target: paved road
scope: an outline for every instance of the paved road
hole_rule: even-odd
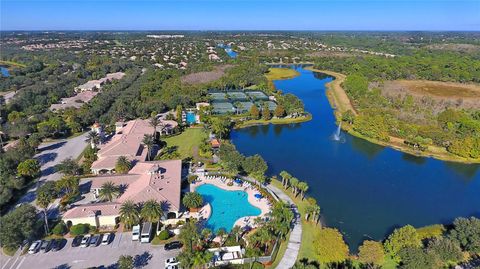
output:
[[[300,248],[302,236],[301,218],[297,208],[293,207],[292,209],[294,213],[295,218],[292,230],[290,234],[289,241],[285,253],[276,269],[289,269],[293,267],[297,259]],[[280,189],[270,184],[267,187],[276,194],[279,199],[289,203],[290,204],[294,205],[293,200]]]
[[[71,239],[69,239],[65,247],[61,250],[57,252],[53,252],[19,255],[19,251],[12,257],[7,257],[0,254],[0,269],[19,269],[44,268],[69,269],[95,267],[102,266],[115,268],[115,265],[121,255],[131,255],[134,259],[137,268],[164,268],[164,264],[166,259],[177,256],[179,252],[178,250],[172,251],[165,251],[162,246],[153,246],[150,244],[142,244],[137,241],[131,241],[131,233],[117,233],[115,238],[112,243],[106,246],[102,246],[82,248],[78,247],[74,248],[71,247]]]
[[[87,145],[86,139],[88,134],[86,133],[73,138],[48,143],[44,143],[38,148],[39,152],[35,157],[39,162],[41,166],[41,176],[36,185],[29,189],[27,193],[19,200],[18,204],[25,203],[33,203],[36,198],[36,189],[42,184],[47,181],[52,181],[59,180],[62,175],[55,172],[55,166],[67,158],[76,158],[80,155]]]

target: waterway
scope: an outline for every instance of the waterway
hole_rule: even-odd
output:
[[[322,220],[327,226],[339,228],[351,248],[354,252],[364,239],[381,240],[395,228],[408,224],[418,227],[439,223],[450,223],[455,218],[461,216],[480,216],[480,165],[461,164],[414,156],[386,147],[380,146],[344,133],[342,142],[335,141],[331,138],[337,127],[334,115],[325,93],[325,84],[332,81],[331,77],[304,69],[300,67],[295,67],[301,75],[293,79],[274,81],[275,86],[286,93],[293,93],[303,100],[306,110],[312,113],[313,119],[309,122],[285,125],[273,125],[255,126],[232,131],[231,138],[238,150],[245,155],[260,154],[267,162],[269,166],[268,175],[277,175],[284,169],[311,186],[307,194],[317,199],[322,211]]]

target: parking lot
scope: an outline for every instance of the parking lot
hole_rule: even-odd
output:
[[[54,268],[62,268],[67,269],[95,267],[101,266],[115,268],[115,264],[121,255],[129,255],[134,257],[136,268],[164,268],[164,263],[166,259],[177,256],[179,252],[178,250],[169,251],[165,251],[163,246],[153,246],[150,244],[142,244],[137,241],[131,241],[131,233],[116,233],[113,241],[108,245],[100,245],[96,247],[91,246],[86,248],[77,247],[73,248],[71,245],[72,239],[68,239],[68,241],[64,248],[56,252],[50,251],[46,253],[39,252],[35,254],[27,254],[19,256],[19,251],[14,257],[9,257],[1,256],[1,269],[7,269]]]

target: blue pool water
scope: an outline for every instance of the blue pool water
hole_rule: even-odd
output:
[[[187,124],[192,125],[190,124],[195,124],[196,122],[196,117],[195,113],[191,112],[187,112],[186,115],[186,120]]]
[[[243,191],[227,191],[210,184],[205,184],[196,188],[196,191],[202,195],[205,203],[209,203],[212,209],[212,213],[205,226],[215,232],[222,228],[223,228],[228,232],[232,229],[235,222],[239,219],[248,216],[257,216],[261,214],[261,210],[258,208],[250,204],[247,199],[247,194]]]
[[[9,77],[10,76],[9,72],[7,68],[3,67],[0,66],[0,70],[1,76],[5,77]]]

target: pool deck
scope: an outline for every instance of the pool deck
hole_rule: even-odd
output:
[[[270,207],[268,199],[264,198],[259,199],[255,198],[255,194],[260,193],[255,188],[251,187],[247,188],[238,186],[236,184],[229,186],[221,181],[219,178],[209,179],[202,175],[203,176],[199,176],[195,184],[190,184],[190,190],[195,192],[195,188],[205,184],[210,184],[225,190],[230,191],[242,191],[246,192],[248,196],[247,198],[249,203],[254,206],[261,210],[261,214],[257,216],[249,216],[243,217],[237,220],[233,225],[243,227],[247,226],[254,227],[254,219],[258,217],[263,217],[267,215],[270,211]],[[211,206],[208,204],[199,211],[199,217],[206,219],[211,215]]]

